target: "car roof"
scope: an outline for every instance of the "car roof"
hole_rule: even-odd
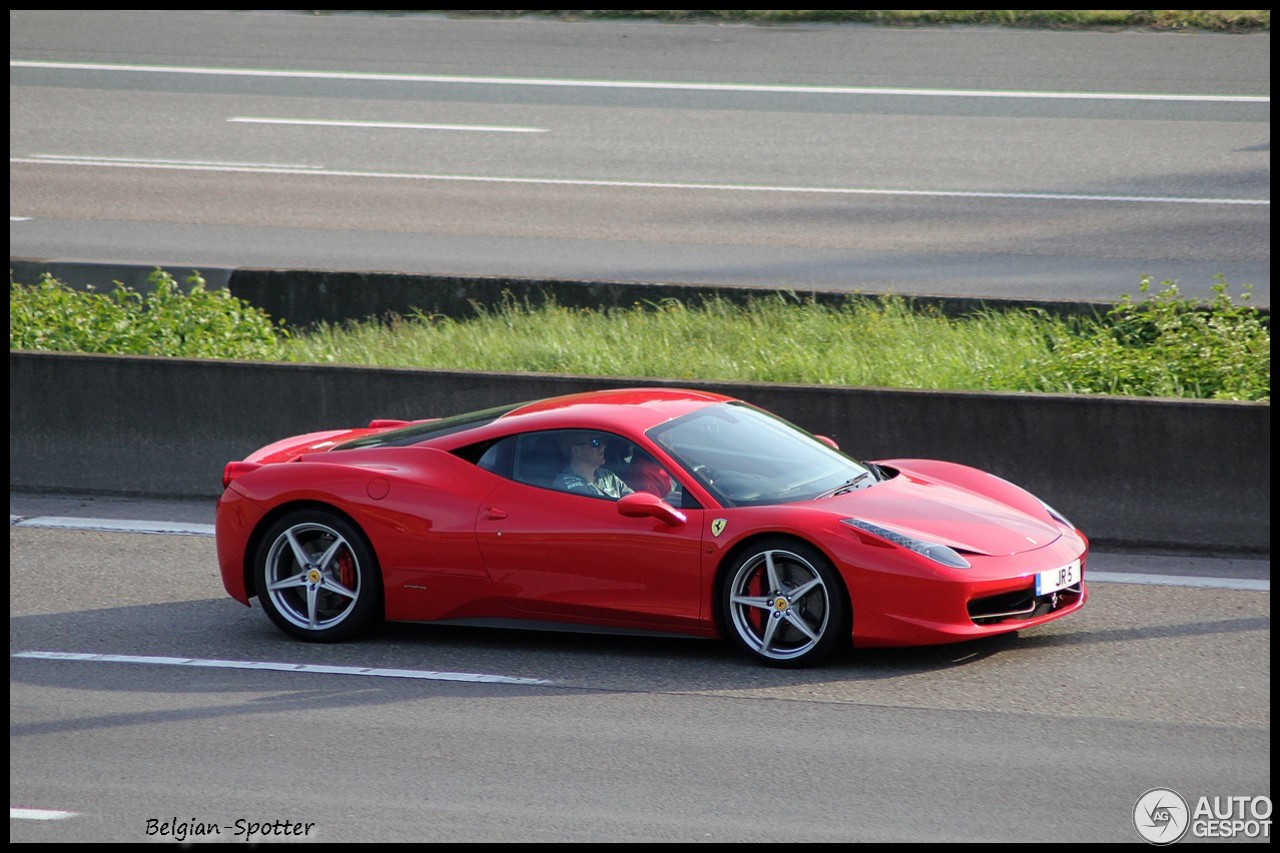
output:
[[[700,408],[735,399],[721,394],[678,388],[624,388],[579,393],[540,400],[521,405],[498,418],[505,431],[518,424],[518,429],[536,429],[575,424],[615,428],[625,426],[638,431],[642,431]]]

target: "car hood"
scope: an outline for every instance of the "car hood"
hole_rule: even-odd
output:
[[[1062,536],[1062,531],[1047,518],[1041,519],[989,497],[950,484],[921,480],[903,475],[862,490],[820,501],[829,509],[849,518],[857,518],[909,536],[948,546],[958,551],[992,556],[1017,554],[1047,546]]]

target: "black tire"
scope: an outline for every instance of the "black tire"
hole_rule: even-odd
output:
[[[737,557],[724,574],[719,595],[720,613],[724,630],[737,646],[762,663],[770,666],[794,668],[815,664],[849,639],[849,608],[842,583],[830,563],[816,548],[794,540],[774,539],[755,543]]]
[[[269,529],[257,551],[254,566],[257,594],[264,611],[281,630],[297,639],[314,642],[333,642],[353,638],[380,622],[384,615],[381,574],[373,550],[360,530],[344,518],[328,510],[317,508],[295,511],[281,518]]]

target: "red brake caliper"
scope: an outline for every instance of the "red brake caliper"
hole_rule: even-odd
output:
[[[337,557],[338,567],[338,575],[340,583],[345,587],[349,589],[354,589],[356,581],[356,577],[354,560],[350,552],[344,551]]]
[[[747,593],[759,598],[770,591],[764,571],[756,573],[748,585]],[[758,633],[762,636],[771,614],[767,611],[752,607],[748,614],[749,621]]]

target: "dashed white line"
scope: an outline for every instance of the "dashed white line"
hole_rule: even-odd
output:
[[[182,658],[176,657],[98,654],[44,651],[29,651],[12,654],[16,658],[61,661],[137,664],[264,671],[427,680],[528,686],[553,685],[552,681],[489,674],[378,668],[272,662]]]
[[[431,75],[260,69],[160,66],[121,64],[10,60],[11,67],[224,76],[491,85],[585,88],[814,94],[919,96],[931,97],[998,98],[1249,103],[1270,103],[1269,96],[1189,94],[1076,92],[895,88],[670,82],[583,80],[552,78],[508,78]]]
[[[457,131],[512,133],[546,133],[549,129],[541,128],[501,126],[436,124],[405,122],[314,119],[269,118],[251,117],[230,117],[227,122],[264,124],[387,129],[411,129]]]
[[[15,516],[11,514],[10,522],[12,527],[117,532],[184,535],[207,536],[214,536],[214,524],[183,523],[158,521],[108,519],[100,518],[44,516],[32,517]]]
[[[102,158],[52,159],[46,156],[37,158],[10,157],[10,164],[35,163],[126,168],[165,169],[266,174],[289,174],[313,176],[479,183],[623,188],[628,189],[675,189],[679,190],[937,198],[968,198],[1019,201],[1032,200],[1074,201],[1100,203],[1136,203],[1269,206],[1270,199],[1108,195],[1058,193],[926,190],[876,188],[728,184],[671,182],[452,175],[422,173],[324,169],[301,170],[285,166],[267,166],[255,167],[214,164],[176,164],[165,161],[119,160]]]
[[[81,163],[85,162],[109,164],[192,167],[291,169],[309,170],[323,168],[317,165],[261,163],[226,161],[212,161],[134,158],[87,155],[36,154],[35,157],[41,160],[60,161]]]
[[[10,820],[36,820],[41,821],[60,820],[76,816],[75,812],[55,810],[14,807],[10,807]]]

